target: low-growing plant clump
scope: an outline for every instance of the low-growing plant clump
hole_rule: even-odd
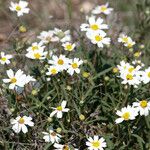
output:
[[[48,27],[42,31],[38,31],[35,38],[26,37],[25,33],[29,30],[23,22],[23,16],[30,16],[31,9],[28,2],[24,0],[10,2],[9,9],[16,18],[17,26],[14,30],[18,33],[14,36],[7,37],[11,40],[9,49],[0,50],[0,65],[1,69],[0,82],[0,103],[1,107],[0,124],[0,149],[5,150],[29,150],[33,149],[42,150],[129,150],[150,150],[150,68],[149,64],[150,56],[150,45],[147,33],[149,33],[150,19],[148,12],[150,4],[147,0],[137,4],[137,13],[139,17],[137,28],[133,31],[129,29],[129,31],[119,31],[116,35],[115,30],[119,24],[111,24],[108,17],[115,18],[115,9],[111,7],[109,3],[97,5],[91,11],[80,24],[78,28],[72,26],[61,28],[56,25],[54,28]],[[71,20],[71,0],[67,0],[68,12]]]

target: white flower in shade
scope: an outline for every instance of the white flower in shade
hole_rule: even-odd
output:
[[[106,15],[110,14],[113,10],[113,8],[109,8],[108,5],[109,7],[109,3],[106,3],[106,4],[98,6],[91,12],[94,14],[101,14],[102,13]]]
[[[67,101],[62,101],[61,105],[55,108],[53,107],[51,108],[55,110],[50,114],[50,117],[53,117],[56,113],[57,117],[58,118],[62,118],[63,112],[67,112],[70,110],[67,108],[65,108],[67,103]]]
[[[122,33],[118,39],[118,42],[123,43],[125,47],[132,48],[135,44],[135,43],[131,38],[131,37],[126,36],[128,35],[123,34]]]
[[[44,47],[42,42],[38,43],[36,42],[31,44],[33,45],[28,48],[27,49],[28,53],[30,51],[39,51],[37,50],[41,51],[44,51],[45,45]]]
[[[134,102],[133,105],[133,107],[135,107],[142,117],[142,115],[148,116],[149,115],[150,107],[150,102],[149,102],[146,100],[142,100],[138,102]]]
[[[5,53],[3,52],[1,52],[0,63],[3,64],[9,64],[10,62],[11,57],[12,59],[12,55],[5,55]]]
[[[121,73],[125,71],[129,68],[130,68],[131,65],[128,63],[124,61],[121,61],[119,66],[118,64],[117,66],[120,72]]]
[[[55,75],[59,72],[59,68],[58,70],[56,66],[51,66],[48,68],[48,72],[46,72],[46,75]]]
[[[140,61],[142,60],[136,60],[132,61],[132,63],[133,65],[137,65],[141,67],[141,68],[145,66],[145,64]]]
[[[43,50],[40,50],[36,51],[30,51],[26,54],[26,58],[27,57],[31,59],[34,59],[41,60],[46,58],[47,52],[44,52]]]
[[[54,142],[59,143],[60,139],[62,136],[59,134],[58,134],[52,130],[49,130],[49,132],[41,132],[44,134],[43,138],[45,141],[46,142],[56,143]]]
[[[27,8],[28,4],[28,2],[24,1],[22,1],[20,0],[19,3],[17,3],[11,2],[11,6],[9,7],[11,11],[16,11],[17,13],[18,18],[19,16],[23,16],[24,13],[27,14],[29,13],[29,8]]]
[[[98,47],[102,47],[103,49],[104,45],[109,45],[111,40],[109,39],[111,38],[106,37],[106,33],[103,31],[100,31],[96,32],[87,32],[87,36],[91,41],[93,44],[97,44]]]
[[[144,70],[146,71],[142,71],[141,76],[142,74],[141,78],[141,81],[145,84],[149,83],[150,81],[150,67],[146,69]]]
[[[73,58],[75,59],[71,60],[70,64],[69,64],[67,72],[71,75],[75,74],[74,73],[75,71],[78,75],[80,72],[79,66],[84,62],[81,60],[78,59],[80,58]]]
[[[12,125],[12,129],[13,129],[15,133],[18,133],[22,131],[23,133],[27,133],[28,131],[27,126],[32,126],[30,127],[34,126],[34,122],[33,124],[32,119],[31,117],[23,116],[24,117],[19,116],[15,119],[11,119],[11,121],[10,121],[13,126]]]
[[[130,37],[127,43],[124,43],[124,46],[128,47],[126,48],[131,48],[135,45],[135,41],[133,41]]]
[[[89,137],[87,143],[86,141],[86,145],[87,145],[89,150],[104,150],[105,146],[106,148],[106,143],[104,138],[103,137],[99,138],[99,136],[95,136],[92,138],[93,137]]]
[[[35,81],[35,79],[31,76],[28,75],[28,76],[22,73],[24,72],[19,69],[14,75],[14,73],[12,69],[8,69],[10,70],[7,70],[7,74],[9,78],[10,79],[3,79],[3,82],[6,83],[10,83],[9,88],[9,89],[13,89],[17,86],[22,87],[26,86],[24,85],[27,84],[31,81]]]
[[[59,38],[55,36],[54,35],[54,31],[52,30],[48,30],[50,31],[42,31],[38,37],[41,41],[41,42],[46,44],[51,42],[55,42],[59,41]]]
[[[55,143],[54,146],[56,149],[54,150],[71,150],[67,144],[62,145],[62,144]]]
[[[128,37],[128,36],[124,34],[120,34],[119,39],[118,37],[118,42],[123,43],[128,43],[130,37]]]
[[[73,44],[69,42],[65,42],[67,43],[63,43],[62,45],[66,51],[72,51],[75,47],[76,46],[74,42]]]
[[[80,29],[81,27],[81,31],[87,31],[88,32],[89,31],[96,32],[100,30],[107,29],[108,29],[108,25],[104,24],[101,23],[103,23],[103,19],[99,18],[96,20],[95,16],[91,16],[93,17],[89,17],[88,22],[89,23],[85,23],[81,24]]]
[[[63,42],[62,43],[71,41],[71,39],[70,30],[64,31],[60,30],[62,29],[54,28],[54,33],[57,37],[59,40],[59,41]]]
[[[67,70],[68,68],[68,64],[69,66],[70,59],[66,58],[66,56],[65,55],[61,55],[58,57],[55,55],[53,55],[52,58],[52,60],[49,60],[49,64],[51,64],[55,66],[56,66],[59,71]]]
[[[121,111],[117,110],[116,114],[120,117],[119,118],[115,120],[116,124],[118,124],[124,121],[133,120],[135,119],[138,114],[137,108],[136,110],[135,108],[130,106],[129,104],[128,106],[121,109]]]

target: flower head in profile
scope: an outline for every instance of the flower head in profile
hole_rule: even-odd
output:
[[[28,7],[27,9],[28,3],[28,2],[20,0],[18,3],[11,2],[11,6],[9,7],[11,11],[13,11],[17,12],[17,15],[18,17],[23,16],[24,12],[26,14],[28,14],[30,9]]]
[[[64,112],[68,112],[70,110],[67,108],[65,108],[67,103],[67,101],[62,101],[61,105],[56,107],[56,108],[53,107],[51,108],[55,110],[50,114],[50,117],[53,117],[56,113],[57,118],[62,118],[62,116]]]
[[[60,30],[62,29],[54,28],[54,34],[59,40],[59,41],[63,43],[71,41],[71,39],[70,30],[64,31]]]
[[[138,114],[137,108],[136,110],[135,108],[130,106],[129,104],[128,106],[121,109],[121,111],[117,110],[116,114],[120,117],[119,118],[115,120],[116,124],[118,124],[124,121],[134,120]]]
[[[79,74],[80,72],[80,67],[79,69],[80,65],[84,62],[81,60],[78,59],[80,58],[74,58],[74,59],[70,61],[67,72],[71,75],[73,75],[75,73]]]
[[[97,32],[89,32],[87,33],[87,37],[90,39],[93,44],[97,44],[98,47],[102,47],[103,49],[104,45],[109,45],[110,43],[110,38],[106,37],[106,33],[103,31],[99,31]]]
[[[56,143],[54,144],[55,150],[71,150],[68,144],[60,144]]]
[[[106,148],[106,143],[104,138],[103,137],[99,138],[100,137],[95,135],[92,139],[92,137],[89,137],[87,143],[86,141],[86,145],[87,145],[89,150],[104,150],[105,146]]]
[[[146,70],[145,68],[145,71],[142,71],[141,76],[142,74],[141,78],[141,81],[145,84],[149,83],[150,81],[150,68],[149,66]]]
[[[9,64],[10,62],[11,57],[12,59],[12,55],[7,55],[3,52],[1,52],[0,63],[4,65],[5,64]]]
[[[106,29],[108,29],[108,25],[104,24],[103,23],[103,19],[100,18],[100,16],[97,20],[95,16],[92,16],[88,18],[88,23],[85,23],[81,24],[80,29],[81,27],[81,31],[84,31],[89,32],[89,31],[93,33],[94,32],[100,31]]]
[[[18,133],[22,131],[23,133],[27,133],[28,131],[27,125],[28,126],[32,126],[30,127],[34,126],[34,122],[33,124],[32,119],[31,117],[23,116],[21,116],[23,117],[19,116],[15,119],[11,119],[11,121],[10,121],[13,126],[12,125],[12,129],[13,129],[15,133]]]
[[[109,8],[109,3],[106,3],[106,4],[98,6],[96,6],[96,8],[91,12],[94,14],[101,14],[102,13],[106,15],[110,14],[113,10],[113,8]]]
[[[54,31],[52,30],[48,30],[50,31],[42,31],[38,37],[41,41],[42,43],[47,44],[52,42],[56,42],[60,40],[59,39],[58,37],[54,35]]]
[[[135,102],[133,103],[133,107],[137,109],[137,110],[140,114],[142,117],[142,115],[147,116],[149,115],[150,107],[150,102],[146,100],[142,100],[138,102]]]
[[[44,134],[43,138],[45,141],[46,142],[56,143],[54,142],[59,143],[60,139],[62,136],[54,131],[53,130],[49,130],[49,132],[41,132]]]
[[[74,50],[75,46],[76,46],[74,42],[73,44],[70,42],[66,42],[61,45],[64,47],[64,50],[69,51],[70,51]]]

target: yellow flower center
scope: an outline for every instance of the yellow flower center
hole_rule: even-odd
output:
[[[130,114],[131,113],[127,112],[123,114],[122,117],[123,118],[125,119],[123,120],[129,120]]]
[[[48,36],[45,38],[47,39],[45,40],[50,42],[51,41],[51,37],[49,36]]]
[[[62,106],[58,106],[56,109],[59,111],[62,111]]]
[[[150,79],[150,72],[148,72],[148,76]]]
[[[21,117],[18,122],[21,124],[24,124],[25,121],[23,117]]]
[[[131,67],[127,70],[131,73],[133,72],[135,68],[133,67]]]
[[[89,27],[93,30],[98,30],[99,28],[100,27],[96,24],[94,24]]]
[[[7,59],[6,57],[2,57],[1,60],[5,62]]]
[[[66,44],[66,49],[70,51],[72,50],[72,46],[73,45],[69,44],[67,46]]]
[[[16,7],[17,12],[18,11],[22,10],[21,9],[21,8],[18,4]]]
[[[39,49],[38,46],[32,46],[32,50],[34,51]]]
[[[147,101],[146,100],[142,100],[141,102],[140,100],[140,106],[143,108],[147,107]]]
[[[134,52],[134,57],[139,57],[141,54],[141,52],[136,52],[135,54]]]
[[[69,150],[69,147],[66,145],[64,145],[63,148],[63,150]]]
[[[77,63],[73,63],[72,66],[73,70],[74,69],[78,68],[78,64]]]
[[[103,37],[99,35],[96,35],[95,38],[95,40],[99,42],[100,41],[104,38]]]
[[[101,9],[102,13],[103,12],[107,10],[107,7],[106,6],[102,6]]]
[[[127,43],[128,41],[128,37],[124,37],[122,38],[123,42]]]
[[[59,65],[63,65],[64,63],[65,62],[61,59],[59,59],[58,62]]]
[[[16,83],[17,81],[17,79],[15,78],[11,78],[11,83]]]
[[[53,74],[53,75],[57,74],[57,70],[54,68],[52,69],[51,70],[51,74]]]
[[[38,59],[42,56],[38,53],[35,53],[34,56],[37,60]]]
[[[134,45],[132,43],[128,43],[127,47],[130,48]]]
[[[126,77],[127,80],[133,80],[133,75],[129,74],[127,74]]]
[[[92,146],[95,148],[99,148],[100,144],[100,142],[98,141],[94,141],[93,143],[92,141]]]

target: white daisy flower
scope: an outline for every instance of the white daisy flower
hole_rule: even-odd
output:
[[[144,70],[146,71],[142,71],[141,76],[142,74],[141,78],[141,81],[145,84],[149,83],[150,81],[150,67],[146,69]]]
[[[55,42],[59,41],[59,38],[54,35],[54,31],[52,30],[48,30],[50,31],[42,31],[38,37],[41,41],[42,43],[46,44],[51,42]]]
[[[76,46],[74,42],[73,44],[69,42],[65,42],[67,43],[63,43],[62,45],[66,51],[72,51],[75,47]]]
[[[33,45],[28,48],[27,49],[28,53],[30,51],[39,51],[37,50],[41,51],[44,51],[45,45],[44,47],[42,42],[39,43],[35,42],[31,44]]]
[[[56,66],[59,71],[67,70],[68,68],[68,64],[69,66],[70,59],[66,58],[66,56],[65,55],[61,55],[58,57],[55,55],[53,55],[52,58],[53,59],[48,61],[50,65],[51,64],[55,66]]]
[[[14,75],[14,73],[12,69],[10,69],[6,71],[9,78],[10,79],[3,79],[3,82],[6,83],[10,83],[9,88],[9,89],[13,89],[16,87],[14,86],[24,87],[25,83],[25,80],[24,80],[26,77],[26,75],[22,73],[24,72],[19,69]]]
[[[62,118],[63,112],[67,112],[70,110],[67,108],[65,108],[67,103],[67,101],[62,101],[61,106],[56,107],[56,108],[53,107],[51,108],[55,110],[50,114],[50,117],[53,117],[56,113],[57,117],[58,118]]]
[[[3,52],[1,52],[0,63],[4,65],[5,64],[9,64],[10,62],[11,57],[12,59],[12,55],[5,55],[5,53]]]
[[[34,59],[41,60],[46,58],[47,52],[44,52],[43,50],[40,50],[36,51],[30,51],[26,54],[26,58],[27,57],[31,59]]]
[[[34,122],[33,124],[32,119],[31,117],[23,116],[24,117],[19,116],[15,119],[11,119],[11,121],[10,121],[13,126],[12,125],[12,129],[13,129],[15,133],[18,133],[22,131],[23,133],[27,133],[28,131],[27,126],[32,126],[30,127],[34,126]]]
[[[74,73],[75,71],[78,75],[80,72],[79,66],[84,62],[81,60],[78,59],[80,58],[73,58],[75,59],[71,60],[70,64],[69,64],[67,72],[72,76]]]
[[[103,23],[103,19],[99,18],[98,17],[97,21],[95,16],[91,16],[90,18],[89,16],[88,23],[85,23],[81,24],[80,29],[81,27],[81,31],[87,31],[88,32],[89,31],[96,32],[100,30],[107,29],[108,29],[108,25],[104,24],[101,23]]]
[[[62,43],[71,41],[71,39],[70,30],[64,31],[60,30],[62,29],[54,28],[54,33],[57,37],[59,40],[59,41],[63,42]]]
[[[9,78],[10,79],[3,79],[3,82],[6,83],[10,83],[9,88],[9,89],[13,89],[17,86],[22,87],[26,86],[24,85],[27,84],[31,81],[35,81],[36,80],[32,77],[28,75],[27,77],[25,74],[22,73],[24,72],[19,69],[14,75],[14,73],[12,69],[10,69],[6,71]]]
[[[46,72],[46,75],[56,75],[59,71],[59,69],[55,66],[51,66],[48,68],[48,72]]]
[[[45,141],[46,142],[56,143],[54,142],[59,143],[60,139],[62,136],[59,134],[58,134],[52,130],[49,130],[49,132],[41,132],[44,134],[43,138]]]
[[[86,141],[86,145],[87,145],[89,150],[104,150],[105,146],[106,148],[106,143],[104,138],[103,137],[99,138],[100,137],[95,135],[92,139],[92,137],[89,137],[87,143]]]
[[[20,17],[18,16],[23,16],[24,13],[27,14],[29,13],[29,8],[27,8],[28,4],[28,2],[20,0],[19,3],[17,3],[11,2],[11,6],[9,7],[11,11],[13,11],[17,12],[17,16]]]
[[[109,45],[111,40],[109,39],[111,38],[106,37],[106,33],[103,31],[100,31],[96,32],[87,32],[87,36],[91,41],[93,44],[97,44],[98,47],[102,47],[103,49],[104,45]]]
[[[133,104],[133,108],[134,106],[140,114],[142,117],[142,115],[147,116],[149,115],[150,107],[150,102],[149,102],[146,100],[142,100],[138,102],[134,102]]]
[[[108,5],[109,7],[109,3],[106,3],[106,4],[98,6],[91,12],[94,14],[101,14],[102,13],[106,15],[110,14],[113,10],[113,8],[109,8]]]
[[[135,119],[138,114],[137,109],[135,109],[135,108],[130,106],[129,104],[128,106],[121,109],[121,111],[117,110],[116,114],[120,117],[119,118],[115,120],[116,124],[118,124],[124,121],[133,120]]]
[[[128,47],[126,48],[131,48],[135,45],[135,41],[133,41],[130,37],[127,43],[124,43],[124,46]]]

